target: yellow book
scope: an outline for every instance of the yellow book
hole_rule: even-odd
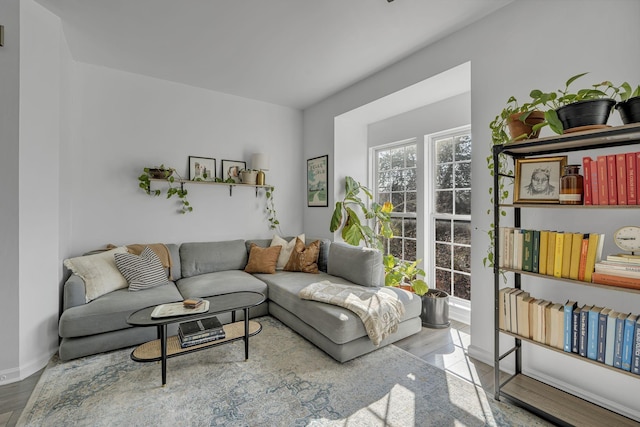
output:
[[[582,233],[573,233],[573,237],[572,239],[570,261],[569,278],[574,280],[578,280],[579,265],[581,248],[582,245],[583,235]]]
[[[573,239],[574,235],[573,233],[564,233],[563,253],[562,258],[562,267],[561,278],[569,278],[570,272],[570,264],[572,244]]]
[[[563,263],[564,245],[564,241],[565,233],[561,232],[556,233],[555,248],[554,264],[553,271],[553,276],[560,278],[562,274]]]
[[[587,250],[587,254],[585,266],[585,272],[584,281],[591,282],[592,274],[594,271],[599,242],[600,234],[596,233],[589,233],[589,242]]]
[[[553,275],[555,260],[555,254],[556,236],[557,232],[553,231],[549,231],[549,234],[547,250],[547,258],[546,275],[554,276]]]
[[[548,244],[549,230],[541,230],[540,233],[539,257],[539,266],[538,270],[539,274],[546,274],[547,258]]]

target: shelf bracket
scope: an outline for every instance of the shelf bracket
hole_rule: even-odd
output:
[[[233,185],[229,185],[229,196],[231,197],[232,195]]]

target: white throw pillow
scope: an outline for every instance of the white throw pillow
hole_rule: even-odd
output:
[[[295,237],[289,242],[279,236],[274,235],[270,246],[282,246],[282,249],[278,258],[276,266],[276,270],[283,270],[289,259],[294,248],[296,243],[296,239],[299,238],[305,244],[305,234],[300,234],[299,236]]]
[[[125,278],[116,267],[114,255],[117,253],[128,253],[127,248],[123,246],[97,254],[78,257],[64,260],[64,266],[83,279],[85,283],[86,302],[90,302],[100,296],[118,289],[127,288],[128,284]]]

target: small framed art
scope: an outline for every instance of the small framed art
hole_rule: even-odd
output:
[[[318,157],[307,160],[307,202],[309,207],[328,207],[328,155]]]
[[[198,157],[194,156],[189,156],[189,179],[195,181],[215,181],[216,162],[215,158]]]
[[[246,169],[246,162],[242,161],[230,160],[221,160],[221,180],[225,181],[230,178],[236,183],[240,183],[240,171]]]
[[[559,156],[555,157],[516,159],[515,166],[514,203],[559,203],[560,195],[560,182],[563,169],[567,161],[567,156]]]

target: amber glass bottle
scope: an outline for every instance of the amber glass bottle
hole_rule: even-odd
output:
[[[560,204],[566,204],[579,205],[583,204],[583,177],[580,173],[580,165],[566,165],[564,168],[564,173],[561,179],[561,185],[559,198]]]

